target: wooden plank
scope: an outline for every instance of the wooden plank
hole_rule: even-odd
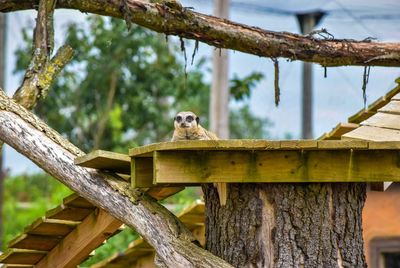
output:
[[[400,114],[400,101],[392,100],[384,106],[378,110],[378,112],[387,113],[396,114]]]
[[[115,233],[122,224],[121,222],[110,215],[105,211],[100,209],[89,216],[58,245],[44,258],[35,266],[35,268],[54,267],[75,267],[81,263],[94,249],[101,245],[103,241]]]
[[[342,139],[355,139],[373,141],[400,141],[400,131],[391,129],[382,128],[367,126],[362,126],[342,136]]]
[[[25,228],[25,233],[33,235],[57,236],[64,236],[71,232],[79,223],[79,222],[72,221],[68,221],[52,219],[46,219],[45,217],[41,217],[34,222],[29,226]]]
[[[148,189],[147,193],[151,196],[157,200],[162,200],[179,192],[185,189],[186,188],[182,186],[170,187],[166,187],[156,186],[149,189]]]
[[[18,249],[12,248],[10,249],[9,249],[4,253],[0,256],[0,263],[9,264],[27,264],[31,265],[35,264],[43,258],[47,253],[46,251],[33,250],[27,249]]]
[[[129,150],[129,156],[142,156],[149,157],[153,151],[176,150],[243,150],[247,150],[250,148],[254,150],[276,149],[280,149],[280,141],[258,140],[237,140],[234,139],[230,140],[194,140],[186,141],[166,142],[151,144],[135,148]]]
[[[400,93],[398,93],[392,97],[391,100],[393,100],[400,101]]]
[[[366,141],[354,140],[334,140],[332,141],[318,141],[318,148],[321,149],[333,149],[331,150],[340,149],[345,149],[349,148],[356,149],[368,149],[370,144]]]
[[[378,113],[361,123],[361,125],[366,126],[371,126],[376,127],[393,129],[400,130],[400,115],[384,113]]]
[[[64,204],[63,204],[59,206],[46,212],[45,216],[49,219],[56,219],[74,221],[81,221],[85,218],[91,213],[93,212],[93,208],[88,208],[70,207]]]
[[[383,141],[381,142],[369,142],[369,149],[380,150],[389,150],[400,149],[400,144],[399,142],[387,141]]]
[[[57,237],[47,236],[36,235],[27,234],[23,234],[8,242],[8,248],[31,249],[45,251],[49,251],[57,245],[61,239]]]
[[[80,157],[75,158],[74,163],[80,166],[98,169],[106,170],[118,173],[126,174],[130,174],[130,159],[128,155],[118,153],[100,150],[97,150],[90,153]]]
[[[351,131],[359,127],[359,124],[351,123],[340,123],[328,133],[324,134],[326,135],[321,137],[317,140],[329,140],[327,139],[334,140],[340,140],[340,139],[342,135]]]
[[[63,199],[63,203],[64,205],[69,207],[84,208],[90,208],[94,209],[96,207],[88,201],[82,197],[81,197],[75,193]]]
[[[280,149],[306,149],[317,148],[318,142],[315,140],[283,140],[280,145]]]
[[[397,164],[399,160],[398,150],[361,150],[357,151],[347,150],[312,150],[310,151],[256,151],[252,152],[242,151],[222,152],[218,151],[214,152],[205,151],[201,152],[183,151],[163,151],[155,153],[155,179],[158,184],[169,183],[212,183],[217,182],[242,183],[295,182],[367,182],[390,181],[400,181],[400,168]],[[379,163],[379,169],[376,168],[376,163]]]
[[[153,183],[153,158],[149,157],[134,157],[136,158],[132,158],[131,163],[131,184],[133,188],[148,188],[154,186]]]
[[[377,112],[375,112],[362,110],[360,111],[354,115],[348,118],[348,123],[356,123],[358,124],[372,116]]]
[[[22,264],[5,264],[7,265],[3,265],[2,268],[34,268],[34,265],[24,264],[26,265]]]

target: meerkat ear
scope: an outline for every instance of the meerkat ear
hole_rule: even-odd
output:
[[[196,121],[198,125],[200,120],[200,119],[197,115],[196,117]]]

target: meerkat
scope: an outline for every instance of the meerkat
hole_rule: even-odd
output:
[[[174,127],[175,127],[172,139],[171,141],[188,140],[218,140],[218,137],[213,133],[207,130],[200,125],[200,119],[197,115],[192,112],[188,111],[182,111],[177,114],[174,119]],[[214,185],[217,189],[220,201],[221,206],[224,206],[226,204],[227,196],[227,183],[214,183]]]

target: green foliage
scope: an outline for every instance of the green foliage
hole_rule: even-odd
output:
[[[229,123],[230,123],[230,128],[231,132],[230,134],[231,138],[236,139],[244,138],[251,139],[257,139],[266,138],[270,135],[267,129],[273,125],[267,118],[261,118],[254,115],[250,112],[250,109],[248,103],[240,108],[231,112]]]
[[[4,217],[4,237],[3,241],[9,241],[21,233],[27,224],[44,215],[44,212],[60,204],[63,198],[72,193],[69,189],[49,175],[42,173],[37,174],[23,175],[6,178],[4,186],[4,209],[3,213]]]
[[[240,79],[236,74],[235,74],[233,79],[231,79],[230,84],[230,93],[232,97],[236,100],[242,100],[250,97],[251,93],[251,89],[254,88],[257,83],[264,78],[263,74],[258,72],[254,72],[245,77]]]
[[[207,62],[203,59],[199,59],[193,68],[185,75],[179,45],[172,42],[166,43],[164,36],[137,26],[127,31],[125,23],[121,20],[103,18],[99,16],[91,16],[85,25],[72,24],[67,27],[66,42],[75,49],[76,53],[72,61],[63,71],[50,90],[47,99],[37,105],[35,112],[51,126],[68,138],[71,142],[86,151],[91,151],[95,147],[107,150],[126,152],[128,148],[148,143],[169,140],[172,135],[172,119],[179,110],[191,110],[200,116],[203,125],[207,127],[209,107],[209,98],[210,84],[204,81],[203,69]],[[266,128],[268,121],[251,114],[248,106],[240,102],[250,97],[251,89],[264,77],[259,73],[254,73],[242,79],[235,76],[231,83],[231,94],[240,108],[232,112],[231,134],[233,138],[259,138],[268,135]],[[17,192],[27,192],[26,185],[22,188],[16,187],[13,197],[9,196],[6,203],[7,213],[13,221],[6,230],[7,240],[21,231],[23,227],[52,206],[56,206],[69,191],[56,187],[50,191],[57,196],[57,202],[47,201],[50,197],[45,194],[43,182],[35,179],[29,186],[31,207],[39,206],[26,214],[18,207]],[[131,230],[126,230],[109,240],[107,244],[96,251],[96,255],[82,265],[84,267],[102,260],[117,250],[123,250],[137,235]],[[202,196],[199,188],[190,188],[162,202],[169,207],[173,207],[175,212]],[[25,44],[16,51],[17,59],[16,73],[23,73],[30,61],[31,39],[24,30]],[[9,179],[9,188],[19,184],[22,179]],[[52,187],[52,179],[45,180],[48,187]],[[43,190],[34,195],[36,186]]]

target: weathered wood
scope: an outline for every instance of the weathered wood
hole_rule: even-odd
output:
[[[134,268],[155,268],[154,259],[154,250],[146,241],[141,238],[138,238],[131,243],[126,251],[115,254],[109,258],[93,265],[91,268],[123,268],[127,267]],[[194,235],[201,245],[204,245],[205,241],[204,225],[205,217],[205,208],[204,203],[198,200],[179,214],[178,217],[182,223],[184,223]]]
[[[379,112],[384,113],[388,113],[393,114],[400,115],[400,101],[393,100],[378,110]]]
[[[83,167],[87,167],[92,168],[105,170],[118,173],[126,174],[130,174],[130,159],[128,155],[107,151],[101,150],[97,150],[83,156],[77,157],[74,161],[75,164]]]
[[[318,138],[318,140],[340,140],[342,135],[351,131],[359,127],[359,124],[353,123],[340,123],[328,133],[324,133],[321,137]]]
[[[377,112],[373,111],[369,111],[361,110],[361,111],[354,115],[348,118],[348,122],[358,124],[374,115]]]
[[[113,217],[103,210],[96,210],[69,234],[65,237],[61,243],[51,250],[36,266],[36,268],[55,267],[75,267],[81,263],[93,250],[99,246],[109,237],[117,231],[122,224],[121,222]]]
[[[162,32],[168,35],[178,35],[185,38],[198,40],[219,48],[226,48],[240,51],[260,56],[276,58],[283,57],[293,60],[299,60],[318,63],[325,66],[360,65],[385,66],[399,66],[400,46],[396,43],[384,43],[365,41],[317,39],[312,36],[305,36],[283,32],[274,32],[232,22],[228,20],[202,14],[183,8],[178,5],[167,5],[162,2],[154,2],[131,0],[126,0],[122,6],[119,0],[102,1],[98,0],[85,1],[77,0],[60,0],[56,2],[58,8],[76,9],[86,13],[91,13],[122,18],[129,18],[134,23],[158,32]],[[25,0],[0,0],[0,11],[7,12],[32,8],[37,5],[37,1]]]
[[[43,258],[47,253],[48,252],[44,251],[25,249],[19,249],[11,248],[13,249],[8,249],[2,256],[1,254],[0,263],[5,263],[5,264],[9,263],[30,264],[35,264]]]
[[[387,128],[391,129],[400,130],[400,115],[384,113],[378,113],[361,123],[361,125],[365,126],[369,126],[383,128]]]
[[[341,149],[368,149],[369,147],[369,142],[365,141],[360,141],[354,140],[356,141],[346,140],[334,140],[332,141],[318,141],[318,148],[321,149],[332,149],[330,150]]]
[[[30,159],[54,177],[58,179],[93,204],[108,211],[111,215],[124,222],[131,227],[136,229],[156,250],[160,259],[168,266],[181,267],[231,267],[228,263],[197,246],[193,241],[195,240],[193,236],[176,217],[142,191],[131,189],[129,183],[106,174],[100,173],[95,170],[76,166],[72,160],[78,155],[82,155],[82,152],[57,134],[31,113],[13,102],[0,91],[0,139]],[[40,131],[44,128],[46,132]]]
[[[303,182],[359,182],[400,181],[400,167],[396,164],[399,157],[398,151],[388,150],[366,150],[366,142],[360,141],[360,150],[342,150],[336,149],[332,150],[300,151],[256,151],[252,152],[244,151],[232,151],[228,152],[218,151],[205,151],[201,152],[183,151],[164,151],[156,152],[155,156],[154,179],[157,184],[170,183],[212,183],[216,182],[239,183]],[[379,170],[374,166],[379,163]]]
[[[63,203],[64,205],[69,207],[84,208],[89,208],[94,209],[95,207],[94,205],[82,197],[81,197],[77,194],[75,193],[63,199]]]
[[[344,140],[352,140],[357,139],[362,140],[377,141],[381,142],[390,141],[400,141],[400,131],[398,130],[381,128],[377,127],[366,126],[362,126],[350,132],[343,135],[342,138]]]
[[[396,101],[400,101],[400,93],[398,93],[392,97],[392,100]]]
[[[45,251],[49,251],[53,248],[59,243],[61,239],[57,237],[51,236],[33,235],[24,233],[16,238],[8,242],[8,248],[31,249]]]
[[[51,219],[46,219],[45,217],[41,217],[34,222],[29,226],[25,228],[24,232],[28,234],[36,235],[57,236],[64,236],[71,232],[79,223],[79,222],[74,221],[70,221]]]
[[[147,157],[138,157],[136,158],[132,158],[131,161],[131,184],[133,188],[149,188],[153,186],[154,186],[153,181],[153,158]]]
[[[314,140],[284,140],[280,141],[258,140],[237,140],[233,139],[231,140],[192,140],[172,142],[168,142],[156,143],[134,148],[129,151],[131,157],[135,158],[146,157],[146,158],[153,157],[153,152],[172,151],[233,151],[256,151],[279,150],[323,150],[328,148],[332,149],[336,148],[347,149],[357,149],[367,147],[368,149],[368,142],[353,141],[355,142],[347,141],[329,141],[322,140],[318,141]]]
[[[93,212],[93,208],[83,208],[69,207],[63,204],[59,206],[46,212],[45,217],[49,219],[55,219],[73,221],[81,221],[85,218],[91,213]]]

